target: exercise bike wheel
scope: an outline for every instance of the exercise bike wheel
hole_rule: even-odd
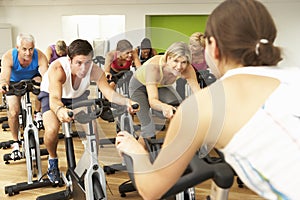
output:
[[[94,200],[100,200],[104,198],[105,197],[102,186],[97,175],[93,174],[95,175],[92,175],[93,188]]]

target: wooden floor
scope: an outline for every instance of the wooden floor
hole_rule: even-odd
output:
[[[65,187],[47,187],[19,192],[20,194],[12,196],[8,196],[4,191],[4,187],[18,183],[27,181],[27,173],[25,160],[17,161],[13,161],[9,164],[5,164],[3,160],[3,155],[11,152],[11,149],[0,149],[0,199],[19,200],[31,200],[35,199],[39,196],[59,191],[65,189]],[[119,200],[117,199],[130,200],[137,200],[142,199],[137,192],[128,193],[125,198],[120,197],[118,190],[119,185],[129,179],[126,172],[117,172],[114,174],[106,175],[107,183],[107,199]],[[100,148],[99,161],[103,165],[109,165],[115,163],[120,163],[121,159],[115,149],[114,145],[107,145],[103,148]],[[231,200],[239,200],[243,199],[260,200],[262,199],[247,188],[239,188],[235,182],[230,191],[229,198]],[[98,123],[101,128],[101,138],[108,137],[113,137],[115,134],[115,127],[114,123],[109,123],[99,119]],[[60,139],[58,147],[59,163],[61,172],[66,173],[66,161],[64,144],[64,140]],[[206,181],[196,187],[196,199],[204,199],[210,192],[210,181]],[[83,145],[81,142],[80,138],[74,138],[74,142],[77,160],[79,159],[83,151]],[[0,127],[0,142],[11,140],[11,135],[9,131],[10,130],[4,131]],[[47,170],[47,156],[42,156],[42,170],[44,174]],[[6,116],[6,111],[0,112],[0,116]],[[40,136],[42,137],[44,131],[40,131]],[[42,144],[40,148],[45,148]]]

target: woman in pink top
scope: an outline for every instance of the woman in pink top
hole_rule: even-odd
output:
[[[207,68],[207,66],[204,55],[205,43],[204,33],[196,32],[190,36],[189,44],[190,42],[190,48],[192,55],[192,65],[196,71],[202,70],[206,70]]]
[[[189,39],[189,45],[192,57],[192,61],[191,64],[195,70],[197,74],[197,76],[199,76],[199,72],[205,70],[208,68],[205,60],[204,53],[205,45],[205,41],[204,34],[200,32],[196,32],[192,34]],[[186,80],[181,78],[176,81],[176,90],[183,100],[184,99],[185,99],[187,95],[186,92]]]
[[[136,67],[142,66],[141,65],[137,54],[134,50],[133,52],[133,46],[128,40],[125,39],[118,41],[116,49],[117,50],[113,50],[107,53],[105,60],[104,69],[106,76],[112,87],[115,87],[115,84],[117,80],[121,78],[122,74],[114,80],[112,80],[112,75],[116,74],[121,71],[128,70],[130,70],[130,66],[131,67],[133,62],[134,62]]]

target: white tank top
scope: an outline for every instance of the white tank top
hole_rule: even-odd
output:
[[[277,78],[281,82],[279,86],[268,98],[265,103],[256,113],[235,135],[225,148],[221,149],[225,157],[225,159],[234,169],[245,184],[259,195],[267,199],[300,199],[300,192],[299,188],[300,182],[300,99],[299,91],[300,87],[300,68],[289,69],[274,67],[246,67],[229,71],[221,78],[223,79],[235,74],[253,74]],[[264,87],[262,84],[262,91]]]
[[[90,85],[90,76],[93,64],[92,62],[89,70],[86,75],[81,81],[80,85],[79,85],[78,89],[75,90],[72,85],[72,83],[70,63],[68,59],[68,57],[62,57],[58,59],[66,75],[66,80],[64,84],[62,86],[62,98],[65,98],[70,99],[79,97],[87,90]],[[50,64],[49,68],[45,74],[41,84],[40,90],[45,92],[49,93],[49,83],[48,72],[51,67],[51,65]]]

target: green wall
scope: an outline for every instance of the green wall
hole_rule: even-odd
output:
[[[164,52],[167,47],[174,42],[179,41],[183,41],[188,43],[190,35],[195,32],[204,32],[207,19],[209,15],[153,15],[149,16],[146,16],[146,36],[151,39],[153,48],[157,49],[158,52]]]

